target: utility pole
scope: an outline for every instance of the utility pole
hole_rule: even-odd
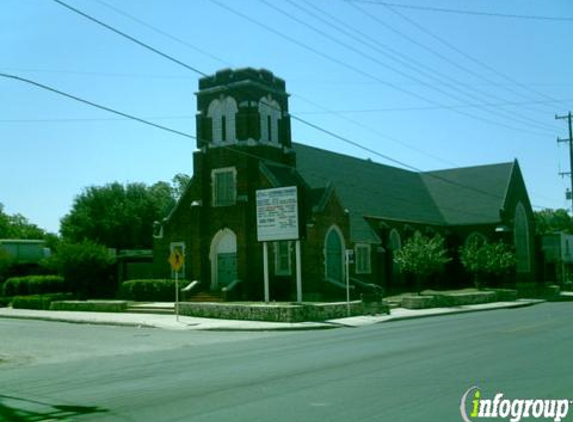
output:
[[[561,116],[555,115],[555,119],[559,120],[566,119],[568,120],[569,138],[565,139],[557,138],[557,143],[565,142],[569,142],[570,164],[570,172],[564,172],[558,173],[562,176],[570,175],[571,181],[571,187],[567,194],[567,199],[572,199],[572,213],[573,211],[573,133],[572,114],[570,110],[567,115]]]

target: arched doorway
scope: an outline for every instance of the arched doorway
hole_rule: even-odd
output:
[[[344,254],[344,241],[340,231],[336,226],[332,226],[328,232],[325,239],[325,259],[326,279],[341,283],[344,282],[343,262]]]
[[[211,243],[210,257],[211,261],[211,290],[217,290],[226,286],[237,278],[237,242],[235,233],[229,229],[222,229],[214,237]]]

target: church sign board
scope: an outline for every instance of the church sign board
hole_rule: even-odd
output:
[[[257,190],[256,195],[257,221],[257,233],[259,242],[290,240],[299,240],[298,194],[297,196],[297,186]]]

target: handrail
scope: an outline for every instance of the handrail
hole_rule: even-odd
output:
[[[221,289],[222,296],[224,301],[228,301],[229,297],[231,293],[236,287],[236,286],[242,282],[242,280],[240,279],[234,279],[233,281],[226,286]]]
[[[374,291],[382,294],[383,288],[380,286],[372,283],[368,283],[354,277],[351,277],[350,279],[352,283],[361,289],[373,290]]]
[[[180,290],[183,292],[191,292],[194,288],[200,284],[200,281],[196,280],[193,281],[183,288]]]
[[[337,287],[341,288],[346,289],[346,283],[330,278],[326,278],[325,280],[329,283]],[[351,284],[350,286],[349,286],[351,290],[355,290],[355,286]]]

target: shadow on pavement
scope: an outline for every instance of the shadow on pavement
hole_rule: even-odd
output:
[[[0,395],[0,421],[21,422],[44,421],[44,420],[57,421],[62,421],[77,416],[98,413],[106,413],[107,410],[99,407],[91,406],[61,405],[51,404],[34,400],[4,395]]]

